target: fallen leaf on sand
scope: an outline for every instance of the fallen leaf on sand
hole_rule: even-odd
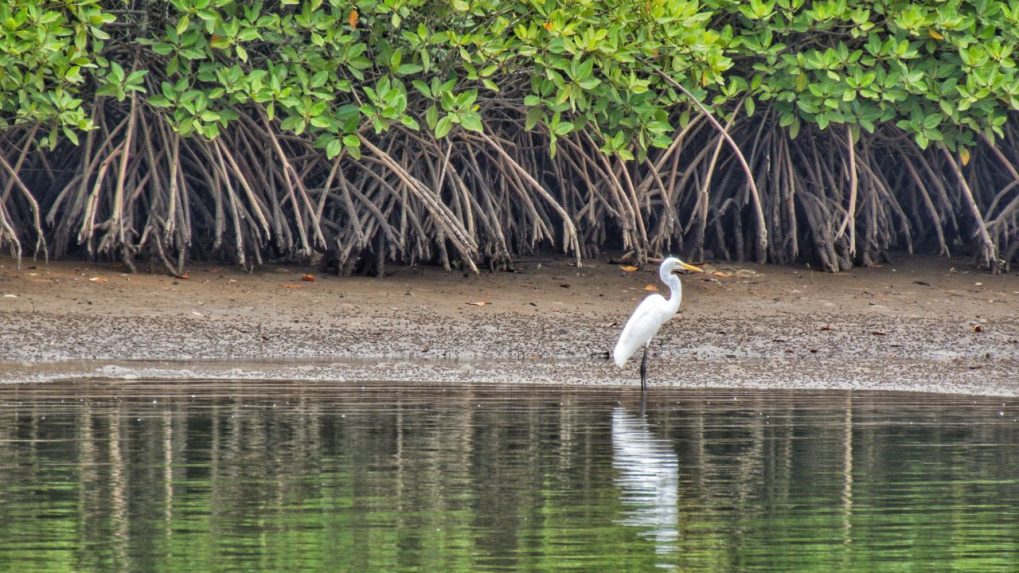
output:
[[[871,331],[872,336],[873,335],[880,336],[885,336],[886,334],[886,332],[880,331]]]
[[[2,298],[18,298],[18,296],[13,294],[6,294],[2,296],[4,297]]]
[[[478,306],[480,307],[483,306],[490,304],[489,302],[485,301],[477,301],[475,302],[466,302],[467,305]]]
[[[658,291],[658,287],[656,285],[652,284],[649,283],[643,287],[643,290],[650,292],[656,292]]]
[[[622,265],[619,267],[621,271],[628,272],[634,272],[638,270],[639,270],[638,267],[630,265]]]
[[[196,311],[192,311],[192,314],[199,317],[203,317],[204,315],[201,313]]]
[[[976,324],[971,326],[972,331],[976,333],[980,333],[983,332],[983,328],[981,324]]]
[[[281,283],[280,286],[284,288],[286,288],[295,289],[304,288],[304,285],[287,283]]]
[[[311,274],[304,274],[301,278],[302,281],[309,282],[315,282],[316,280],[315,276]]]
[[[89,281],[99,283],[107,283],[108,281],[109,280],[105,278],[96,276],[98,277],[93,277],[89,279]]]
[[[563,288],[571,288],[571,285],[567,283],[561,283],[559,286]]]
[[[713,276],[720,277],[729,277],[733,276],[732,273],[724,272],[720,271],[716,271],[712,273]]]

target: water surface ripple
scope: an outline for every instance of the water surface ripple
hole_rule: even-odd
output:
[[[639,389],[298,383],[219,382],[161,383],[142,381],[0,386],[0,571],[673,571],[1017,571],[1019,550],[1019,401],[1012,399],[880,393],[652,389],[642,406]]]

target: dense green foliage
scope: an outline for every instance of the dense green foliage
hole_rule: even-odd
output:
[[[447,248],[471,268],[478,256],[497,262],[550,241],[580,256],[606,246],[632,250],[638,258],[668,250],[782,262],[808,254],[832,270],[870,261],[892,248],[931,243],[943,253],[958,244],[992,269],[1007,265],[1019,244],[1019,201],[1010,114],[1019,107],[1019,81],[1013,56],[1019,43],[1019,3],[953,0],[848,2],[791,0],[431,1],[420,0],[239,2],[223,0],[16,2],[0,7],[0,127],[4,129],[0,240],[16,248],[34,233],[38,249],[117,253],[126,263],[145,252],[180,270],[189,255],[227,254],[247,265],[248,253],[299,256],[331,251],[346,269],[362,258],[448,261]],[[684,88],[709,105],[743,148],[760,191],[746,188],[747,179]]]
[[[848,124],[872,134],[881,125],[893,125],[909,134],[924,149],[931,141],[948,141],[949,147],[972,146],[980,135],[1001,137],[1010,111],[1019,109],[1019,79],[1012,56],[1019,45],[1019,4],[985,1],[848,3],[844,0],[806,4],[805,0],[776,0],[771,2],[755,1],[737,8],[743,17],[726,36],[733,38],[740,75],[752,85],[751,97],[774,108],[781,126],[788,126],[794,138],[805,122],[824,130],[831,124]]]
[[[12,75],[4,93],[19,103],[15,123],[50,122],[80,130],[89,127],[80,98],[60,104],[81,89],[84,69],[98,87],[95,93],[123,100],[132,89],[149,94],[148,104],[165,110],[178,133],[213,138],[238,117],[237,108],[255,104],[271,119],[279,116],[281,131],[312,135],[332,158],[344,147],[357,153],[359,129],[369,126],[378,134],[398,124],[417,131],[423,122],[441,139],[457,124],[467,130],[483,131],[481,105],[505,93],[529,108],[528,129],[540,120],[555,138],[589,125],[611,149],[630,157],[631,144],[668,146],[672,129],[667,113],[682,100],[655,77],[657,66],[704,84],[719,82],[731,62],[723,54],[719,34],[708,29],[712,13],[693,2],[501,2],[494,0],[442,2],[400,1],[244,3],[231,0],[177,0],[167,3],[136,3],[146,11],[119,13],[124,24],[119,64],[107,48],[109,34],[94,26],[113,21],[117,10],[100,11],[94,2],[73,2],[70,9],[44,9],[25,1],[15,12],[17,47],[10,52],[18,67],[37,68],[31,75]],[[43,60],[24,56],[42,49],[55,51]],[[28,32],[44,25],[45,35]],[[25,107],[24,102],[38,100],[42,105]]]
[[[794,138],[805,122],[820,128],[847,123],[873,133],[879,125],[895,124],[925,148],[931,140],[974,145],[976,135],[1000,136],[1009,111],[1019,109],[1019,79],[1013,57],[1019,43],[1019,7],[1000,2],[317,2],[246,3],[230,0],[176,0],[167,4],[139,3],[146,13],[120,13],[126,36],[145,33],[128,52],[147,51],[136,61],[101,57],[110,34],[101,28],[117,20],[118,9],[103,10],[97,0],[67,2],[67,9],[25,1],[0,9],[6,24],[3,86],[5,123],[54,123],[77,142],[75,131],[91,128],[80,96],[87,77],[96,93],[121,99],[132,90],[148,92],[151,106],[165,109],[182,136],[196,133],[211,139],[237,117],[236,108],[258,103],[272,119],[279,111],[282,131],[311,134],[334,156],[346,137],[369,125],[378,133],[398,124],[416,130],[425,122],[439,139],[456,126],[482,131],[481,103],[507,93],[528,109],[528,129],[541,121],[553,138],[590,126],[607,150],[632,157],[631,150],[668,146],[675,126],[668,116],[684,100],[658,76],[663,71],[692,88],[712,88],[716,110],[745,99],[747,114],[768,105]],[[151,66],[157,77],[144,86],[143,77]],[[357,138],[347,138],[348,150],[359,149]]]

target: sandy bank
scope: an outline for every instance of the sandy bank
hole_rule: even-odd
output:
[[[270,266],[250,275],[228,267],[193,265],[187,279],[158,275],[122,273],[119,265],[25,262],[19,271],[10,259],[0,259],[0,382],[87,377],[225,377],[456,382],[535,382],[585,384],[637,384],[637,363],[619,371],[604,357],[629,313],[657,280],[651,269],[629,273],[603,261],[588,261],[582,269],[554,259],[522,261],[516,271],[466,276],[430,268],[401,268],[386,278],[339,278],[303,268]],[[1019,396],[1019,275],[992,276],[969,268],[964,261],[919,259],[835,275],[800,268],[723,264],[709,265],[707,274],[684,276],[685,298],[681,316],[667,325],[656,340],[650,374],[652,385],[891,389]]]

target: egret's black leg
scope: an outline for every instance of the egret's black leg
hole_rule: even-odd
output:
[[[641,386],[643,392],[646,388],[647,370],[647,364],[649,345],[645,345],[644,350],[640,371],[641,375]]]

